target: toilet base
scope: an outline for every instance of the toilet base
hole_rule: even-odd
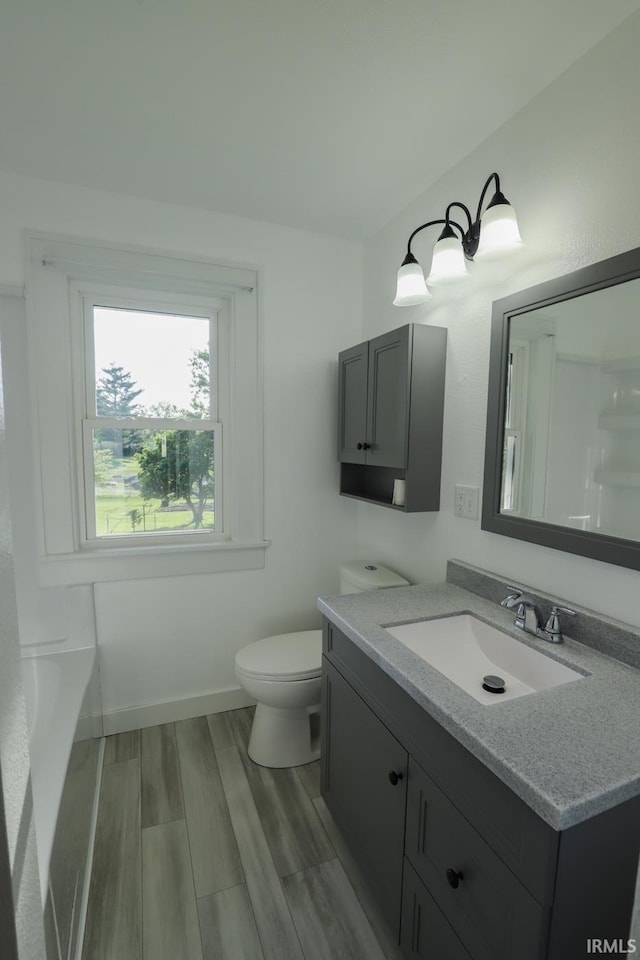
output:
[[[256,763],[265,767],[278,768],[298,766],[311,762],[320,756],[319,729],[319,717],[320,705],[295,709],[282,709],[258,703],[255,711],[248,748],[248,755]]]

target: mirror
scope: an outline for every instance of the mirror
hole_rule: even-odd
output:
[[[640,248],[494,302],[493,307],[482,529],[640,570]]]

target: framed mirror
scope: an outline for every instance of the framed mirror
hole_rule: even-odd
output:
[[[493,308],[487,420],[482,528],[492,532],[640,570],[640,248],[496,301]]]

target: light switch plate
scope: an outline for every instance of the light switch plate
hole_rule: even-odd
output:
[[[479,494],[480,490],[479,486],[456,484],[455,488],[454,505],[454,515],[472,520],[477,520],[479,516]]]

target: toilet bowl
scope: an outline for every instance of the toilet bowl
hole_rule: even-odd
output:
[[[317,759],[320,752],[319,731],[322,643],[322,630],[312,630],[281,634],[264,638],[242,648],[235,656],[235,669],[238,682],[249,695],[257,701],[247,753],[259,765],[276,768],[302,765]],[[340,566],[340,592],[344,594],[409,584],[406,580],[390,570],[377,564],[362,562]]]
[[[236,675],[240,684],[257,703],[248,749],[249,756],[258,764],[269,767],[281,767],[296,766],[310,762],[319,756],[319,731],[317,721],[320,705],[322,630],[314,630],[285,634],[264,638],[241,649],[236,656],[235,665]]]

